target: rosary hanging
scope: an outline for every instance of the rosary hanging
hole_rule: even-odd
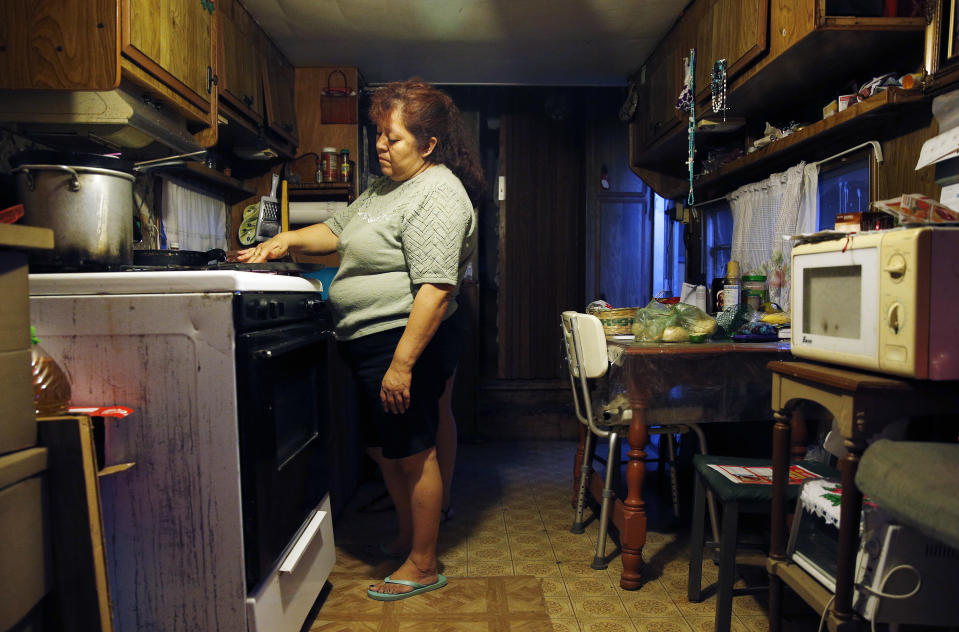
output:
[[[722,113],[724,123],[726,120],[726,112],[728,108],[726,88],[727,86],[727,59],[719,59],[714,64],[712,69],[710,85],[711,95],[711,104],[713,112],[717,114]]]
[[[694,192],[693,188],[694,174],[696,116],[695,111],[695,82],[694,84],[696,50],[691,48],[689,58],[684,58],[684,86],[676,104],[677,109],[689,112],[688,127],[688,157],[687,161],[689,182],[689,190],[687,202],[691,207],[694,203]]]

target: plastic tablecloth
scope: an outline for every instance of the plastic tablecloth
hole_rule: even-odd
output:
[[[607,382],[608,393],[602,394],[610,400],[618,394],[627,392],[631,378],[635,389],[647,397],[649,408],[696,406],[703,409],[702,422],[767,420],[772,418],[771,397],[771,379],[767,364],[770,360],[787,360],[791,358],[788,342],[757,343],[718,342],[702,343],[645,343],[612,341],[607,342],[611,364]]]

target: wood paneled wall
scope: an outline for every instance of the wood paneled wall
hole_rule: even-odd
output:
[[[308,152],[321,153],[323,148],[327,146],[335,147],[338,151],[344,148],[350,149],[351,160],[356,160],[358,153],[358,129],[356,124],[323,124],[321,116],[322,91],[327,87],[331,71],[342,70],[346,76],[348,87],[358,90],[359,74],[355,67],[297,67],[295,71],[296,115],[299,138],[298,155]],[[306,183],[315,181],[316,164],[312,159],[304,158],[293,164],[293,171],[299,175],[302,182]],[[336,88],[342,85],[342,79],[337,75],[333,80],[333,84]]]

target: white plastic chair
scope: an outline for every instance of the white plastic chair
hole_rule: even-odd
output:
[[[599,533],[592,568],[599,570],[607,568],[605,549],[611,503],[613,497],[612,486],[614,474],[619,468],[619,444],[621,435],[627,432],[632,416],[631,409],[606,410],[600,415],[595,414],[590,396],[589,381],[604,377],[608,371],[609,363],[606,338],[601,321],[593,315],[567,311],[562,313],[562,331],[576,415],[587,429],[573,524],[570,530],[574,533],[584,533],[583,515],[586,502],[586,490],[590,475],[595,447],[594,437],[608,439],[609,445],[600,515]],[[701,450],[705,455],[705,438],[699,426],[694,423],[650,425],[648,433],[668,435],[669,463],[674,512],[678,515],[678,487],[676,477],[673,433],[686,433],[691,429],[699,436]],[[715,509],[710,501],[710,515],[715,533]]]

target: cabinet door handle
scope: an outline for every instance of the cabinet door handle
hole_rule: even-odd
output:
[[[218,75],[214,73],[211,66],[208,66],[207,71],[208,69],[208,93],[212,93],[213,86],[218,85]]]

